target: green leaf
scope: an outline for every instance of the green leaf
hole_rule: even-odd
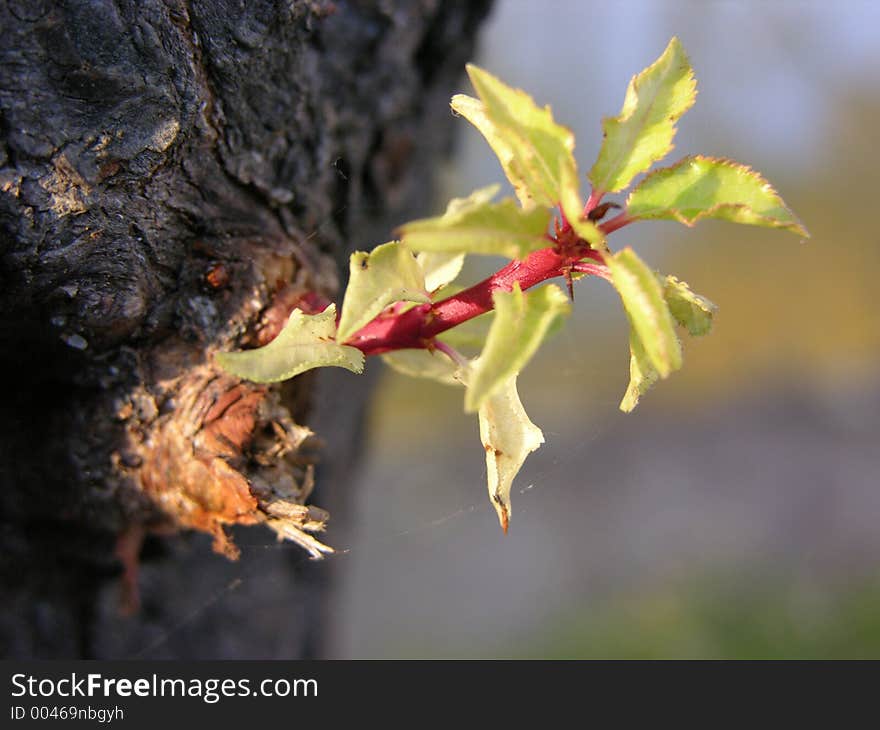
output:
[[[739,223],[786,229],[802,236],[809,235],[769,183],[758,173],[745,166],[729,160],[700,156],[690,156],[670,167],[659,169],[647,177],[632,191],[627,202],[627,214],[633,218],[652,219],[673,219],[690,226],[704,218],[717,218]]]
[[[350,278],[345,294],[337,339],[343,343],[377,316],[388,306],[399,301],[407,301],[425,303],[430,301],[425,289],[424,275],[413,254],[395,241],[377,246],[370,253],[356,252],[350,257]]]
[[[230,374],[256,382],[273,382],[285,380],[315,367],[342,367],[359,374],[363,371],[364,357],[360,350],[349,346],[338,345],[334,340],[336,329],[336,318],[335,305],[331,304],[323,313],[308,316],[298,309],[293,311],[281,332],[265,347],[233,353],[220,353],[216,355],[217,363]]]
[[[639,401],[640,396],[646,392],[659,378],[659,374],[652,364],[636,331],[631,326],[630,331],[630,349],[631,353],[630,368],[630,379],[628,387],[619,407],[623,412],[631,412]]]
[[[503,129],[499,128],[488,116],[485,105],[480,100],[465,94],[457,94],[452,97],[450,105],[454,112],[464,117],[482,134],[499,160],[505,175],[511,183],[523,207],[531,207],[533,203],[526,182],[518,175],[514,149],[507,139]]]
[[[627,249],[612,257],[615,262],[609,262],[615,285],[620,281],[624,290],[638,292],[628,295],[631,306],[647,314],[647,318],[634,318],[627,307],[630,324],[630,382],[620,405],[621,411],[630,412],[635,408],[641,396],[660,378],[681,366],[680,343],[673,330],[670,316],[695,336],[707,334],[711,330],[713,316],[717,308],[712,302],[692,292],[688,285],[673,276],[661,277],[651,271]],[[672,354],[665,358],[671,365],[670,370],[662,370],[658,364],[664,361],[657,356],[658,349]],[[645,341],[651,344],[653,351],[649,352]],[[658,319],[659,325],[650,324],[652,319]],[[662,304],[657,298],[658,291],[662,298]]]
[[[561,175],[560,206],[566,219],[578,236],[590,243],[592,248],[599,250],[607,250],[607,245],[603,234],[597,226],[583,216],[584,201],[581,196],[576,166],[573,160],[571,163],[560,163]]]
[[[628,186],[634,177],[650,168],[652,164],[666,156],[673,146],[672,142],[676,131],[675,122],[693,105],[696,95],[696,83],[690,63],[678,39],[673,38],[659,59],[632,79],[627,90],[623,107],[619,116],[603,120],[604,140],[597,160],[589,175],[595,191],[616,192]]]
[[[444,288],[456,279],[460,273],[463,266],[465,255],[458,253],[434,252],[422,252],[417,255],[416,259],[424,274],[426,290],[432,294]]]
[[[403,243],[412,250],[451,253],[469,253],[505,256],[512,259],[524,259],[530,252],[550,245],[546,235],[551,213],[548,209],[540,208],[525,210],[518,207],[512,199],[505,199],[498,203],[489,202],[499,186],[492,186],[477,191],[467,198],[453,199],[443,216],[413,221],[403,225],[399,230]]]
[[[513,186],[522,206],[528,208],[534,205],[552,207],[559,203],[560,174],[560,161],[573,160],[574,136],[571,130],[555,122],[549,107],[540,108],[525,91],[510,87],[491,74],[470,63],[466,69],[481,100],[463,95],[455,95],[452,100],[452,108],[471,122],[484,136],[500,160],[505,174]]]
[[[678,323],[687,329],[692,336],[700,336],[710,333],[714,314],[717,310],[717,306],[707,299],[693,292],[686,283],[673,276],[668,276],[661,282],[663,286],[663,294],[671,314]]]
[[[439,335],[437,339],[459,350],[474,350],[475,355],[484,347],[495,315],[495,311],[490,311],[466,321]]]
[[[508,529],[511,510],[510,493],[513,480],[528,455],[545,442],[540,428],[530,421],[520,401],[516,387],[516,374],[501,383],[493,395],[485,399],[479,409],[480,437],[486,453],[487,474],[490,499],[497,512],[500,524],[505,533]]]
[[[496,313],[483,351],[474,364],[465,399],[465,411],[474,412],[507,381],[521,371],[551,328],[571,309],[566,295],[556,285],[547,285],[524,295],[517,282],[511,292],[494,292],[493,299]]]
[[[460,367],[443,353],[436,350],[432,352],[424,349],[404,349],[386,353],[381,356],[384,362],[394,370],[408,376],[429,379],[448,385],[462,385],[461,379],[455,376]]]
[[[641,343],[648,360],[661,377],[665,378],[673,371],[681,368],[682,360],[680,344],[674,329],[674,324],[664,297],[664,293],[657,276],[629,247],[611,256],[606,256],[613,283],[621,298],[632,327]]]

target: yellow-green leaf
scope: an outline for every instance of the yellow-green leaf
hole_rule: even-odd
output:
[[[636,331],[631,326],[630,331],[630,349],[631,353],[630,368],[630,378],[628,387],[619,407],[623,412],[631,412],[639,401],[640,396],[646,392],[659,378],[659,374],[653,366]]]
[[[513,480],[519,471],[527,456],[545,442],[542,432],[528,417],[519,398],[516,386],[517,375],[513,375],[501,383],[500,387],[482,403],[478,412],[481,440],[486,453],[488,488],[491,501],[496,511],[503,530],[507,532],[511,512],[510,493]]]
[[[555,122],[549,107],[539,108],[530,96],[522,90],[510,87],[491,74],[472,64],[468,64],[467,71],[480,99],[474,99],[465,95],[456,95],[452,100],[452,108],[471,122],[484,136],[495,152],[523,207],[539,206],[554,207],[559,201],[560,177],[560,161],[573,159],[574,136],[571,130]]]
[[[803,236],[810,235],[767,181],[758,173],[745,166],[729,160],[700,156],[690,156],[670,167],[659,169],[647,177],[632,191],[627,202],[627,212],[630,217],[645,219],[673,219],[690,226],[704,218],[715,218],[740,223],[785,229]]]
[[[664,297],[672,315],[677,322],[688,330],[692,336],[700,336],[710,333],[714,314],[717,310],[717,306],[704,297],[693,292],[687,284],[670,275],[662,281]]]
[[[495,292],[493,296],[495,315],[483,350],[473,367],[465,398],[465,411],[474,412],[508,380],[522,370],[553,326],[570,310],[568,298],[556,285],[548,285],[524,294],[517,283],[511,292]]]
[[[613,283],[621,298],[631,325],[643,347],[647,358],[659,375],[664,378],[681,367],[682,359],[680,344],[675,332],[672,318],[657,276],[629,247],[615,254],[606,257]]]
[[[615,192],[626,188],[635,176],[649,169],[652,164],[666,156],[673,146],[672,142],[676,131],[675,122],[693,105],[696,94],[696,83],[690,63],[678,39],[674,37],[657,61],[633,78],[628,87],[620,116],[603,120],[604,140],[597,160],[589,175],[595,191]]]
[[[416,259],[424,274],[426,291],[433,294],[443,289],[457,278],[463,266],[465,255],[460,253],[432,252],[425,251],[418,254]]]
[[[459,366],[446,355],[436,350],[432,352],[424,349],[403,349],[384,354],[380,356],[387,365],[398,372],[413,377],[423,378],[437,381],[447,385],[462,385],[461,380],[456,377]]]
[[[413,221],[405,224],[399,230],[403,243],[412,250],[451,253],[468,253],[505,256],[512,259],[523,259],[532,251],[547,247],[549,243],[546,236],[551,213],[548,209],[540,208],[525,210],[518,207],[512,199],[505,199],[498,203],[492,203],[491,199],[499,186],[492,186],[477,191],[467,198],[453,199],[443,216]]]
[[[466,321],[439,335],[437,339],[454,348],[461,351],[470,351],[474,355],[478,354],[485,345],[495,314],[493,310]]]
[[[450,105],[454,112],[464,117],[483,135],[498,159],[506,176],[513,186],[517,196],[524,207],[530,207],[533,203],[528,191],[527,182],[519,175],[514,149],[508,141],[504,130],[500,128],[489,118],[484,104],[480,100],[465,94],[457,94],[452,97]]]
[[[364,357],[360,350],[349,346],[338,345],[334,340],[336,332],[336,318],[335,305],[331,304],[323,313],[308,316],[298,309],[293,311],[281,332],[267,346],[239,352],[216,354],[218,365],[233,375],[256,382],[274,382],[288,379],[312,368],[333,366],[345,368],[358,374],[363,371]]]
[[[388,306],[399,301],[405,301],[426,303],[430,301],[426,291],[424,275],[412,252],[394,241],[376,247],[370,253],[356,252],[350,257],[350,277],[343,304],[337,337],[340,342],[345,342],[360,329],[381,313]]]

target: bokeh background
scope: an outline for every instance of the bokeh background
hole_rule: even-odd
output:
[[[529,458],[514,487],[511,534],[503,536],[487,499],[476,419],[462,414],[460,391],[385,372],[371,412],[367,455],[351,528],[333,534],[333,544],[350,548],[336,565],[345,575],[333,618],[333,655],[340,657],[880,657],[880,248],[876,220],[880,154],[880,2],[763,2],[498,0],[476,61],[553,108],[556,119],[575,129],[580,169],[588,170],[600,145],[600,117],[618,113],[629,77],[657,58],[672,35],[679,35],[695,66],[700,90],[696,105],[683,119],[670,161],[697,151],[750,163],[769,178],[813,234],[808,243],[781,232],[708,221],[691,230],[672,223],[640,224],[615,234],[612,245],[632,245],[658,270],[678,275],[720,306],[714,333],[703,339],[685,339],[685,369],[655,387],[630,416],[616,410],[628,378],[627,326],[616,296],[604,282],[589,279],[578,284],[574,315],[520,377],[520,394],[531,417],[545,432],[547,444]],[[483,139],[462,120],[458,151],[443,179],[446,198],[504,178]],[[475,281],[495,262],[482,262],[466,274]]]

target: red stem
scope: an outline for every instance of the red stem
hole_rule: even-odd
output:
[[[626,211],[625,211],[599,225],[599,227],[603,234],[607,235],[635,221],[637,219],[629,217]]]
[[[492,293],[496,291],[511,291],[517,282],[523,291],[549,279],[564,275],[567,269],[576,265],[579,259],[588,257],[602,264],[602,256],[594,250],[581,251],[577,258],[564,257],[549,247],[532,253],[523,261],[514,260],[499,271],[464,291],[435,303],[418,305],[401,314],[385,312],[359,330],[345,344],[358,348],[366,355],[374,355],[399,349],[414,348],[421,349],[431,346],[434,336],[493,309]],[[583,273],[599,273],[591,270]]]

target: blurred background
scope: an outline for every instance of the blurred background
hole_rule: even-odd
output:
[[[685,368],[650,391],[630,416],[616,409],[628,379],[627,324],[610,286],[590,278],[577,285],[575,308],[567,327],[542,349],[520,378],[519,392],[532,420],[543,428],[548,443],[530,458],[514,484],[511,533],[504,537],[486,495],[484,458],[475,418],[462,414],[462,392],[385,372],[372,409],[367,457],[351,527],[331,533],[331,544],[350,548],[335,564],[345,575],[334,613],[334,655],[343,658],[436,657],[880,657],[880,305],[880,244],[873,216],[880,164],[880,2],[747,2],[499,0],[483,34],[479,64],[530,93],[576,132],[580,170],[588,171],[599,148],[601,116],[618,114],[629,78],[654,60],[677,34],[691,57],[700,89],[696,105],[682,120],[670,162],[690,152],[730,157],[761,170],[812,232],[808,243],[781,232],[708,221],[691,230],[673,223],[646,223],[624,229],[612,237],[612,246],[632,245],[659,271],[676,274],[720,306],[711,336],[684,340]],[[444,173],[443,201],[504,177],[483,139],[462,120],[457,156]],[[500,263],[482,261],[465,274],[473,282]]]

